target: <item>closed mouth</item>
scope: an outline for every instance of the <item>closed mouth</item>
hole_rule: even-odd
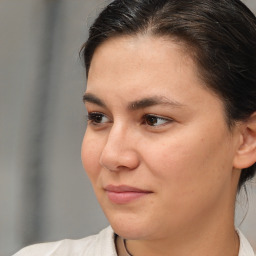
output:
[[[152,193],[154,192],[146,190],[145,190],[129,186],[125,185],[117,186],[109,185],[105,187],[105,190],[107,194],[108,198],[112,203],[117,204],[126,204],[130,202]]]

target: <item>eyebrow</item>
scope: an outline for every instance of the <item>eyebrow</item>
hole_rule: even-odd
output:
[[[186,106],[176,101],[171,100],[163,96],[153,96],[151,97],[144,98],[130,103],[129,102],[128,109],[131,110],[136,110],[141,109],[152,106],[157,105],[165,105],[173,107],[179,107]]]
[[[103,101],[93,94],[89,93],[85,93],[83,97],[83,102],[85,103],[87,102],[95,104],[102,107],[106,107],[106,105]]]
[[[150,97],[146,97],[142,99],[130,102],[128,105],[127,109],[133,111],[146,108],[151,106],[158,105],[165,105],[177,108],[178,107],[179,108],[184,106],[186,105],[179,103],[181,102],[174,101],[169,99],[164,96],[154,96]],[[83,101],[84,103],[89,102],[97,105],[102,107],[106,107],[106,104],[99,98],[93,94],[91,93],[85,93],[83,97]]]

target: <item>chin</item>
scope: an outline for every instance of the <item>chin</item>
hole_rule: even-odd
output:
[[[124,212],[114,211],[115,212],[111,211],[105,210],[107,211],[104,211],[106,217],[115,233],[122,237],[127,238],[132,236],[136,237],[140,235],[140,231],[142,227],[142,222],[138,220],[141,219],[137,216],[134,216],[130,214]]]
[[[143,222],[138,216],[134,218],[130,216],[120,216],[114,215],[116,216],[111,216],[109,219],[107,215],[107,217],[109,221],[111,226],[116,234],[126,239],[135,240],[145,239],[151,236],[150,234],[154,234],[152,226],[144,220]]]
[[[116,234],[126,239],[133,240],[139,240],[147,237],[148,236],[146,230],[137,226],[137,227],[133,225],[127,225],[125,224],[119,225],[115,223],[113,224],[111,224],[111,226]]]

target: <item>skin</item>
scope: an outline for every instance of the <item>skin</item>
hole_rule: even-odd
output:
[[[82,146],[82,162],[92,184],[98,200],[112,227],[117,234],[127,239],[127,247],[134,256],[145,255],[170,255],[174,256],[197,255],[238,255],[239,243],[234,227],[234,209],[236,193],[240,172],[233,163],[237,160],[237,153],[243,140],[239,127],[235,126],[231,131],[227,126],[222,101],[199,80],[197,66],[183,48],[170,39],[142,35],[131,37],[118,37],[107,41],[97,48],[94,54],[88,76],[87,89],[84,99],[89,116],[89,120]],[[128,185],[152,192],[125,204],[115,204],[110,200],[104,188],[108,185]],[[91,114],[96,112],[100,113],[97,118]],[[145,105],[145,98],[152,102]],[[153,119],[146,115],[154,115]]]

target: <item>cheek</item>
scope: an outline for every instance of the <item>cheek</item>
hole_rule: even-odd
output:
[[[100,157],[101,147],[100,143],[96,143],[96,142],[93,137],[90,136],[86,133],[83,140],[82,144],[81,153],[81,157],[83,166],[87,174],[91,181],[92,182],[94,181],[99,173],[100,168],[99,161]]]
[[[207,132],[205,136],[202,136],[203,132],[190,134],[186,133],[171,138],[167,141],[155,143],[153,147],[144,147],[143,149],[145,162],[152,175],[162,183],[165,184],[167,189],[173,190],[174,193],[179,195],[193,193],[198,190],[199,186],[202,190],[208,191],[212,187],[225,180],[228,176],[228,172],[232,167],[232,161],[227,161],[229,149],[227,139],[223,136],[209,137]],[[150,145],[150,143],[144,143],[144,145]]]
[[[170,140],[164,143],[157,144],[162,147],[144,147],[145,152],[144,161],[147,165],[147,170],[150,170],[152,179],[157,186],[157,190],[161,199],[159,208],[164,208],[167,214],[173,214],[181,222],[185,219],[189,220],[212,209],[217,203],[221,195],[226,193],[229,176],[227,171],[228,167],[223,164],[226,160],[225,152],[227,148],[214,140],[201,140],[195,136],[188,142],[188,137],[183,140]]]

